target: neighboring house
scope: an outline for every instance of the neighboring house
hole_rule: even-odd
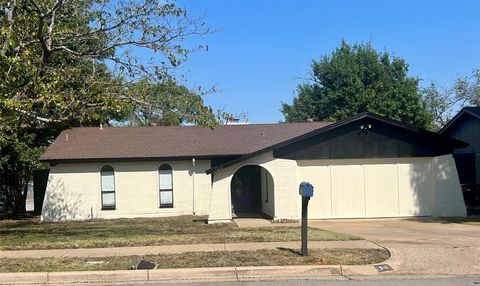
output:
[[[469,206],[480,206],[480,106],[475,107],[465,107],[451,120],[441,129],[439,133],[469,143],[468,146],[461,148],[456,148],[454,151],[454,156],[460,180],[464,191],[465,203]]]
[[[301,215],[301,199],[298,193],[299,184],[305,180],[313,184],[315,191],[309,206],[309,219],[334,218],[396,217],[415,216],[466,216],[466,211],[452,154],[455,148],[465,147],[466,143],[382,117],[366,113],[333,123],[315,122],[280,124],[262,124],[223,126],[213,129],[197,127],[156,127],[75,128],[63,131],[40,159],[50,164],[50,173],[41,219],[48,221],[70,219],[81,220],[97,218],[151,217],[186,215],[207,215],[210,222],[230,220],[234,215],[241,216],[246,212],[260,212],[275,219],[299,219]]]

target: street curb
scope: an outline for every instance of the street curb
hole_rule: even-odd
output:
[[[48,285],[52,285],[78,283],[107,283],[130,282],[142,283],[155,282],[205,282],[228,281],[241,281],[265,279],[307,278],[340,279],[346,279],[342,274],[342,267],[337,265],[318,266],[312,265],[303,265],[299,266],[258,266],[236,267],[196,268],[163,269],[143,270],[98,271],[55,272],[36,272],[0,273],[0,285],[33,285],[37,284]]]

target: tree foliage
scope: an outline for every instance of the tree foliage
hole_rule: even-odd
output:
[[[171,125],[175,126],[185,124],[207,125],[211,122],[216,122],[216,115],[211,108],[205,105],[202,97],[196,93],[173,81],[168,81],[158,84],[152,84],[144,80],[138,83],[135,87],[134,92],[145,94],[145,100],[154,104],[147,106],[141,105],[133,106],[130,112],[130,116],[127,120],[132,125]]]
[[[428,110],[433,116],[433,129],[438,130],[444,126],[452,118],[452,114],[459,110],[456,109],[467,106],[480,106],[480,69],[474,69],[470,76],[461,77],[456,79],[453,87],[439,88],[435,82],[431,82],[429,86],[421,89],[421,94]]]
[[[463,105],[480,106],[480,69],[473,69],[471,76],[462,77],[457,79],[454,86],[454,90],[457,100]]]
[[[454,92],[450,89],[440,89],[435,82],[431,82],[430,85],[420,90],[422,98],[425,103],[426,107],[429,112],[433,117],[432,129],[437,130],[441,128],[451,119],[452,115],[452,108],[456,102],[454,95]]]
[[[385,116],[420,127],[429,127],[432,117],[426,108],[420,96],[418,87],[419,79],[408,76],[408,65],[403,59],[396,57],[391,57],[388,52],[377,52],[370,43],[350,45],[343,40],[341,44],[331,55],[324,56],[318,61],[313,61],[311,67],[311,81],[298,86],[297,95],[291,104],[282,103],[282,111],[287,122],[304,121],[311,119],[318,121],[326,120],[330,121],[343,119],[364,112],[371,112]]]
[[[13,173],[22,174],[15,183],[2,177],[1,185],[20,193],[23,191],[31,169],[37,167],[40,151],[62,130],[69,127],[95,125],[113,120],[120,121],[126,118],[132,110],[151,111],[173,119],[164,123],[192,122],[206,126],[213,126],[217,124],[216,118],[211,109],[205,106],[200,93],[189,92],[175,83],[176,70],[188,57],[192,51],[203,48],[199,45],[188,47],[185,40],[190,37],[208,34],[212,31],[201,18],[191,18],[186,10],[169,1],[159,0],[0,0],[0,149],[2,153],[2,174]],[[31,160],[21,164],[18,150],[31,155]],[[152,95],[152,90],[166,88],[159,99]],[[167,92],[176,90],[176,96],[166,96]]]

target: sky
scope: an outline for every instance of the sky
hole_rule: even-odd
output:
[[[250,123],[269,123],[282,121],[284,117],[280,110],[282,102],[291,103],[296,93],[296,87],[308,78],[311,61],[331,53],[343,39],[350,43],[370,42],[379,51],[387,50],[395,56],[404,58],[410,66],[409,75],[422,78],[421,85],[425,86],[434,80],[440,87],[449,88],[453,83],[455,78],[469,75],[473,69],[480,68],[480,1],[438,1],[403,1],[339,1],[335,2],[319,1],[179,1],[179,5],[185,7],[191,16],[205,15],[207,24],[219,31],[201,38],[189,39],[191,43],[208,44],[208,51],[202,51],[192,54],[182,70],[187,79],[186,86],[218,87],[219,92],[205,97],[205,101],[215,109],[222,109],[236,115],[246,115]]]

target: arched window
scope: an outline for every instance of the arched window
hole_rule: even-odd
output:
[[[102,210],[115,210],[115,186],[114,169],[110,166],[106,165],[101,168],[101,190]]]
[[[172,169],[170,165],[166,164],[162,164],[159,169],[159,188],[160,208],[164,208],[173,207],[173,180]]]

